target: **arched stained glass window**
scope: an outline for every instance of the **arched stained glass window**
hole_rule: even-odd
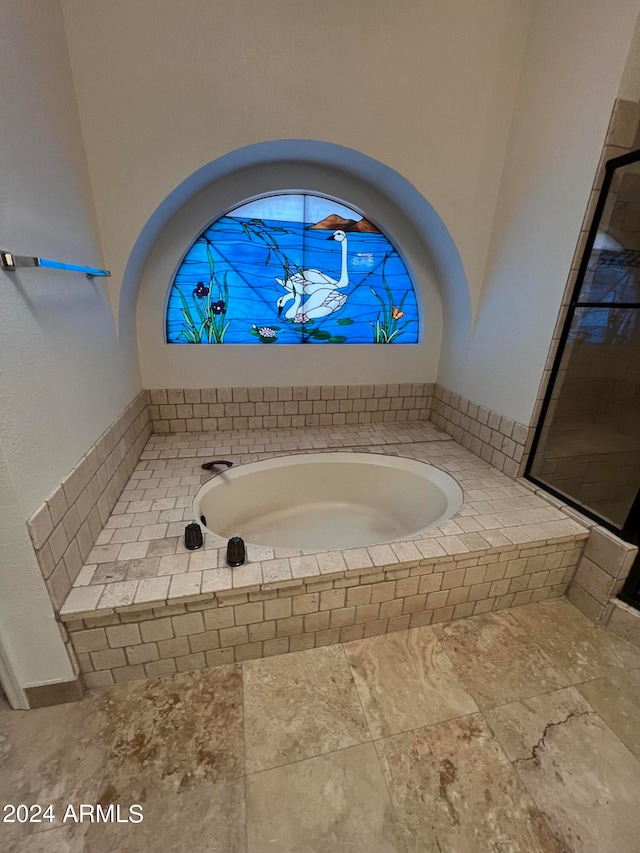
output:
[[[273,195],[240,205],[215,221],[195,241],[180,264],[170,290],[166,318],[166,342],[173,344],[262,344],[329,343],[372,344],[418,343],[419,329],[418,307],[413,285],[403,261],[392,243],[377,227],[352,208],[320,196],[300,193]]]

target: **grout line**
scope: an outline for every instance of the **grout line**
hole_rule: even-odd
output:
[[[374,746],[384,741],[399,737],[426,729],[429,729],[449,723],[455,720],[461,720],[470,717],[476,716],[482,713],[479,708],[475,711],[459,715],[455,715],[435,722],[406,729],[373,739]]]
[[[533,792],[529,788],[525,778],[520,772],[518,764],[522,759],[518,758],[511,760],[508,755],[505,748],[486,715],[485,711],[492,711],[499,707],[506,707],[502,705],[482,710],[481,713],[493,737],[520,780],[532,800],[538,808],[547,823],[548,823],[547,813],[543,805],[539,804]],[[640,756],[635,754],[634,752],[608,724],[599,713],[580,691],[579,693],[580,697],[592,710],[587,713],[596,717],[604,726],[620,743],[623,747],[636,761],[640,766]],[[526,698],[531,699],[547,695],[560,690],[552,690],[541,694]],[[559,689],[570,689],[578,685],[571,685],[568,687]],[[516,700],[523,703],[526,699]]]
[[[248,850],[249,837],[248,826],[249,822],[248,809],[247,782],[247,753],[246,730],[245,695],[245,661],[239,663],[241,667],[242,713],[243,749],[243,773],[242,777],[244,790],[244,806],[245,842],[245,850]]]
[[[364,740],[331,750],[323,751],[307,756],[287,762],[251,772],[245,772],[245,777],[254,776],[277,769],[304,762],[314,758],[318,758],[340,752],[359,746],[364,746],[373,742],[366,718],[363,710],[363,716],[369,739]],[[269,658],[262,658],[250,662],[258,665],[262,662],[274,658],[289,657],[290,655],[303,654],[309,652],[313,652],[328,648],[338,645],[342,646],[341,642],[327,646],[315,647],[311,649],[305,649],[298,651],[285,653],[282,655],[269,656]],[[347,660],[347,666],[350,677],[353,679]]]
[[[478,706],[478,710],[484,715],[484,711],[491,711],[518,702],[566,689],[575,685],[569,684],[536,693],[523,697],[510,699],[504,702],[484,708],[483,709],[472,694],[472,697]],[[565,679],[564,672],[556,667],[541,647],[524,627],[517,620],[517,625],[527,636],[548,662],[554,673]],[[512,607],[497,611],[489,611],[488,613],[467,617],[463,620],[457,620],[455,621],[465,622],[469,620],[486,616],[492,616],[499,613],[509,614],[519,607],[526,607],[543,602],[529,602],[529,603]],[[454,663],[450,658],[452,665],[466,689],[468,689],[466,683]],[[442,625],[453,625],[456,623],[452,621]],[[443,644],[443,649],[447,655],[446,649]]]
[[[596,716],[600,721],[609,731],[622,745],[640,765],[640,754],[636,754],[633,749],[624,742],[622,738],[602,716],[599,712],[580,691],[578,691],[582,700],[592,709],[592,714]]]
[[[513,698],[504,702],[484,708],[480,708],[481,713],[490,712],[518,703],[525,702],[539,697],[548,696],[555,693],[576,687],[591,680],[598,680],[596,679],[587,679],[586,681],[553,688],[519,698]]]
[[[504,706],[494,706],[493,708],[481,709],[475,712],[454,717],[424,726],[419,726],[412,729],[405,730],[383,737],[372,740],[384,782],[389,795],[393,813],[395,818],[395,828],[399,833],[401,824],[398,818],[389,787],[381,762],[379,749],[377,745],[379,741],[385,740],[425,728],[432,728],[433,726],[445,724],[455,719],[462,719],[480,714],[486,724],[491,736],[497,745],[499,750],[504,754],[506,760],[515,771],[520,783],[532,802],[535,803],[542,813],[546,822],[548,821],[547,814],[539,805],[534,794],[528,787],[525,780],[518,771],[516,760],[512,761],[507,754],[500,740],[491,725],[487,717],[487,712],[494,711],[496,708]],[[282,765],[278,765],[254,772],[250,774],[246,774],[246,763],[245,766],[244,780],[245,790],[245,824],[247,835],[248,842],[248,825],[249,819],[246,804],[246,798],[247,776],[253,776],[293,764],[297,764],[302,762],[321,757],[353,748],[355,746],[364,746],[368,741],[358,743],[314,755],[308,756]],[[602,723],[620,742],[627,751],[638,761],[639,757],[633,752],[611,728],[594,708],[593,713]],[[244,701],[245,697],[244,686],[244,671],[245,669],[244,662],[241,663],[243,679],[242,683],[243,713],[243,735],[245,743],[245,751],[246,749],[246,732],[244,712]],[[524,699],[515,699],[503,704],[513,704],[516,702],[524,702],[535,697],[531,696]],[[556,692],[560,690],[570,688],[556,688],[536,695],[541,696]],[[342,647],[342,651],[350,670],[350,667],[344,643],[339,643]],[[359,700],[364,714],[361,696],[355,684]],[[593,707],[583,696],[582,699],[589,707]],[[419,629],[405,629],[405,631],[417,630]],[[365,714],[364,716],[368,727],[368,722]],[[315,649],[311,649],[303,651],[315,651]],[[435,639],[439,644],[439,637]],[[455,666],[453,670],[457,673]],[[577,685],[570,685],[571,688]],[[245,752],[245,760],[246,758],[246,750]],[[446,650],[443,650],[446,655]],[[175,677],[171,676],[168,679]]]
[[[551,825],[545,808],[545,804],[540,804],[531,792],[514,761],[511,761],[502,743],[488,720],[484,711],[481,712],[482,717],[494,741],[508,764],[530,799],[537,808],[549,831],[550,836],[554,839],[558,837]]]
[[[252,451],[248,444],[244,450],[233,449],[227,455],[231,457],[249,455],[260,457],[269,456],[292,455],[299,455],[314,452],[338,452],[342,450],[357,448],[368,452],[365,448],[398,446],[402,448],[415,445],[432,444],[438,445],[450,442],[457,444],[452,437],[445,439],[425,439],[408,442],[386,441],[382,440],[373,444],[348,444],[331,447],[314,447],[276,450]],[[139,460],[145,462],[163,461],[170,459],[190,460],[195,459],[206,459],[206,456],[199,456],[195,455],[166,457],[154,459]],[[214,446],[212,453],[218,452]],[[387,454],[391,456],[400,454]],[[194,448],[186,448],[191,450]]]
[[[366,714],[358,686],[353,674],[344,643],[340,642],[339,644],[343,653],[349,675],[354,686],[358,700],[362,713],[363,719],[372,742],[375,740]]]
[[[313,759],[336,754],[360,746],[375,745],[376,741],[368,740],[350,744],[346,746],[314,754],[288,762],[248,773],[245,776],[252,777],[278,769],[305,762]]]
[[[373,640],[380,636],[384,637],[389,636],[396,636],[403,633],[422,630],[425,628],[429,630],[433,636],[436,644],[448,659],[455,674],[458,680],[465,691],[472,700],[476,706],[476,710],[472,712],[459,715],[455,715],[442,720],[401,730],[388,735],[382,735],[379,737],[374,737],[369,726],[357,685],[355,684],[358,695],[365,719],[369,728],[371,739],[374,744],[380,741],[399,735],[448,722],[449,720],[458,719],[473,715],[481,711],[474,697],[467,687],[458,671],[449,657],[437,636],[430,625],[426,625],[415,628],[407,628],[400,632],[392,632],[392,634],[378,635],[369,638],[365,638],[354,642],[362,642],[366,640]],[[344,647],[344,643],[341,643],[349,668],[351,669]]]
[[[316,452],[321,451],[325,452],[336,451],[347,448],[366,448],[384,446],[409,446],[415,444],[431,444],[435,445],[451,443],[460,444],[447,434],[446,437],[431,438],[425,437],[416,437],[411,441],[399,441],[397,437],[376,436],[376,441],[371,443],[357,442],[354,437],[354,443],[342,443],[318,448],[313,446],[285,449],[267,449],[256,452],[251,450],[252,445],[248,444],[241,447],[234,447],[228,455],[243,455],[249,453],[253,455],[259,455],[267,453],[286,454],[294,454],[312,451]],[[161,459],[182,459],[205,458],[196,456],[199,451],[211,446],[212,452],[216,452],[216,444],[212,445],[202,445],[195,448],[175,448],[176,452],[181,451],[193,451],[193,454],[186,456],[161,457]],[[152,459],[140,460],[147,462],[160,461],[161,460]],[[153,450],[162,445],[157,445]],[[146,445],[142,453],[147,449]]]

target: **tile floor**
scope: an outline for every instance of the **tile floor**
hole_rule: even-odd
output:
[[[88,694],[81,703],[27,712],[0,709],[1,802],[53,804],[58,823],[27,826],[0,824],[0,849],[9,853],[104,853],[108,851],[187,851],[197,853],[511,853],[637,853],[640,821],[637,805],[640,797],[640,649],[592,625],[564,599],[441,625],[164,678],[126,684]],[[119,803],[125,816],[131,803],[143,803],[143,823],[60,824],[67,803]]]

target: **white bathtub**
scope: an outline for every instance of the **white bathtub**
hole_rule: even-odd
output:
[[[203,485],[194,499],[194,514],[206,529],[222,537],[241,536],[246,542],[275,547],[298,549],[337,550],[400,540],[439,525],[456,513],[462,505],[464,495],[457,482],[444,471],[425,463],[401,457],[355,452],[330,452],[278,457],[237,466],[222,472]]]

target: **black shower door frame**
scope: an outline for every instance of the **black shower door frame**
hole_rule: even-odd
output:
[[[577,310],[585,308],[610,308],[640,310],[640,302],[619,302],[581,301],[580,297],[589,262],[613,178],[616,169],[640,161],[640,149],[606,161],[604,179],[589,231],[558,345],[524,473],[525,478],[625,540],[640,546],[640,491],[623,527],[619,528],[589,508],[537,478],[531,472],[547,415],[568,339]],[[619,598],[640,608],[640,552]]]

